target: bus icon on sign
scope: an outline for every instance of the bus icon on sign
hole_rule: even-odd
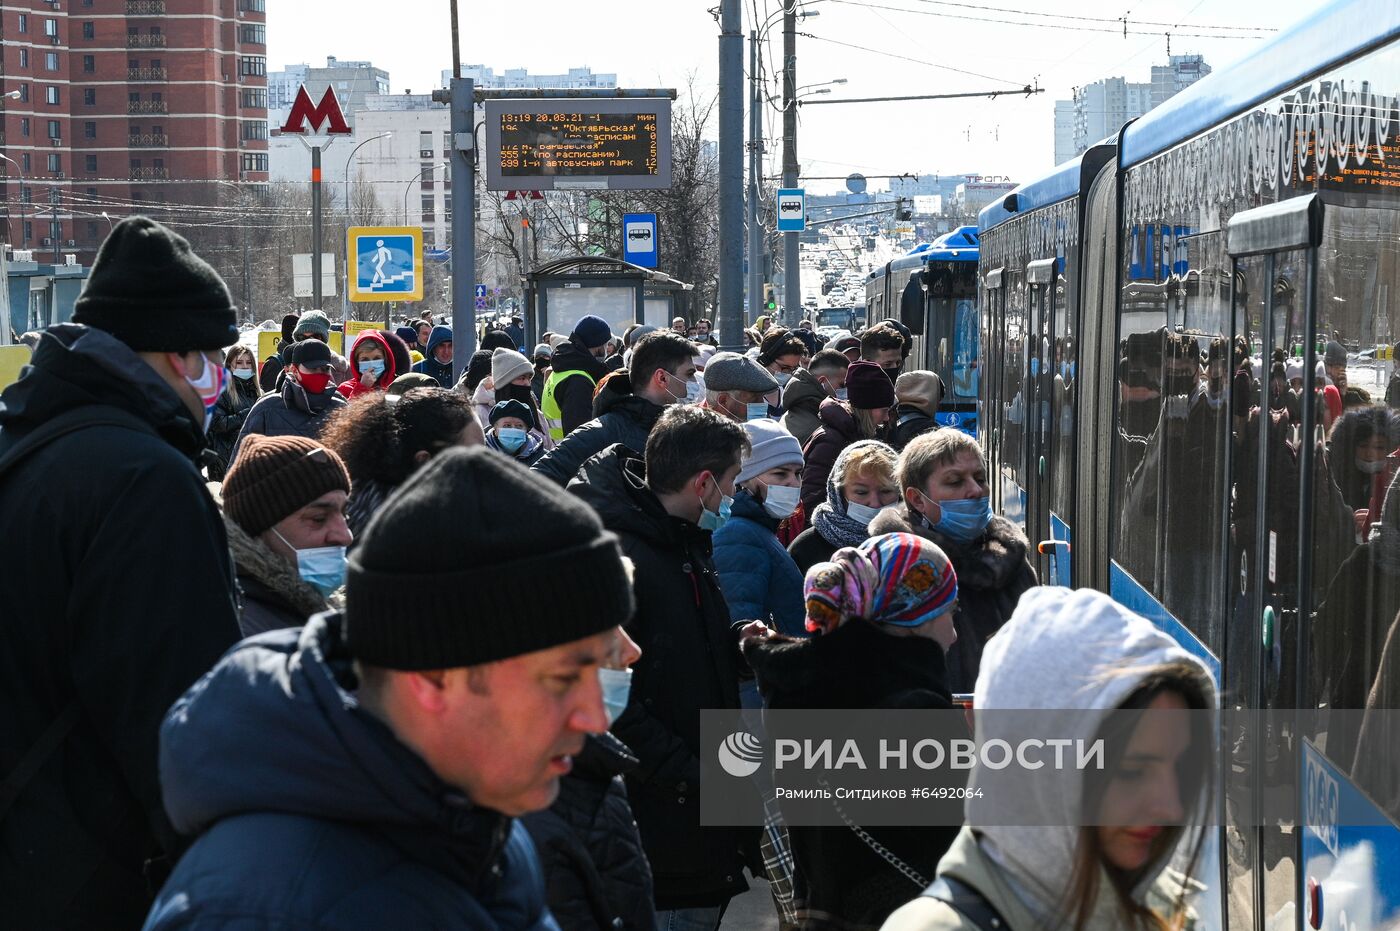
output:
[[[628,233],[628,239],[636,241],[649,241],[652,237],[651,231],[650,227],[643,226],[639,226],[631,229]]]

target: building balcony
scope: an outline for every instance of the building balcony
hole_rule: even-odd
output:
[[[139,82],[162,82],[167,80],[167,69],[162,67],[158,68],[129,68],[127,72],[127,80]]]
[[[133,169],[130,172],[132,180],[169,180],[169,168],[142,167]]]
[[[153,114],[168,114],[168,104],[164,101],[133,101],[128,103],[128,115]]]
[[[129,34],[127,38],[127,47],[138,49],[162,49],[167,47],[166,35],[161,34],[133,35]]]
[[[169,147],[168,135],[163,133],[144,133],[142,134],[131,134],[128,138],[128,146],[134,148]]]
[[[166,12],[166,5],[164,0],[127,0],[126,7],[126,16],[163,16]]]

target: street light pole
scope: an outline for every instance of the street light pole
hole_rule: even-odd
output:
[[[721,7],[719,50],[719,235],[720,249],[719,286],[715,310],[720,322],[721,341],[728,347],[742,347],[744,281],[742,269],[744,247],[743,168],[744,132],[743,123],[743,45],[741,0],[723,0]]]
[[[449,163],[445,162],[436,164],[422,170],[410,180],[406,186],[403,198],[403,225],[408,226],[408,214],[407,209],[408,195],[412,188],[413,184],[426,174],[440,168],[448,167]]]
[[[763,100],[758,69],[759,55],[759,32],[755,30],[750,32],[750,118],[748,216],[748,300],[749,316],[742,321],[745,325],[758,315],[758,308],[763,291],[764,272],[763,265],[763,232],[760,227],[759,214],[759,202],[761,194],[763,148]],[[743,345],[736,338],[735,345]]]
[[[796,188],[798,181],[798,168],[796,144],[797,121],[796,30],[798,3],[794,0],[783,12],[783,50],[784,54],[783,85],[783,187]],[[784,320],[793,323],[801,303],[798,232],[784,233]]]

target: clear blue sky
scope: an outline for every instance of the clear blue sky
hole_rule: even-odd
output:
[[[1202,53],[1215,68],[1247,53],[1260,38],[1227,39],[1222,28],[1277,29],[1314,14],[1318,4],[1292,0],[1159,0],[1146,9],[1052,0],[1019,6],[1012,0],[997,0],[998,7],[926,0],[816,0],[805,7],[817,13],[798,28],[819,38],[798,38],[798,78],[802,85],[847,78],[825,98],[975,91],[1018,86],[1036,81],[1047,91],[1037,97],[810,107],[802,109],[798,149],[806,175],[965,172],[1006,175],[1019,181],[1052,167],[1054,99],[1070,97],[1071,88],[1109,75],[1147,82],[1151,64],[1166,63],[1168,31],[1173,54]],[[463,62],[552,73],[580,66],[618,74],[622,85],[695,87],[700,96],[717,92],[718,25],[706,10],[720,0],[519,0],[494,4],[461,0]],[[394,91],[427,92],[451,66],[447,0],[279,2],[268,4],[269,68],[298,62],[323,63],[326,56],[370,60],[389,71]],[[755,8],[764,17],[781,9],[778,1],[744,0],[746,34]],[[780,31],[774,27],[766,58],[769,77],[781,64]],[[768,110],[768,133],[777,136],[778,112]],[[1044,23],[1032,27],[954,17]],[[1127,13],[1129,34],[1110,21]]]

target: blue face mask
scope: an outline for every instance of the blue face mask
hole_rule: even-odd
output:
[[[386,365],[385,360],[381,359],[375,360],[363,360],[359,362],[359,371],[363,374],[372,374],[378,377],[384,373]]]
[[[232,374],[241,380],[250,380],[253,376],[253,369],[233,369]]]
[[[769,406],[765,401],[749,403],[746,406],[746,417],[747,421],[752,421],[766,419],[769,415]]]
[[[721,489],[721,502],[718,512],[713,512],[706,508],[702,499],[702,511],[699,521],[699,526],[703,529],[713,532],[719,530],[729,518],[732,505],[732,497],[724,495]],[[716,489],[719,485],[715,481]]]
[[[516,453],[524,446],[528,435],[526,430],[518,428],[497,428],[496,433],[497,440],[501,447],[511,453]]]
[[[298,573],[302,579],[327,597],[344,585],[346,573],[346,548],[342,546],[332,546],[302,549],[296,548],[274,528],[272,532],[296,553]]]
[[[628,704],[632,674],[632,669],[615,669],[599,667],[598,674],[604,705],[610,726],[622,714]]]
[[[992,517],[991,505],[989,496],[971,499],[956,499],[937,502],[942,516],[933,528],[960,542],[969,542],[977,538],[984,532]]]

